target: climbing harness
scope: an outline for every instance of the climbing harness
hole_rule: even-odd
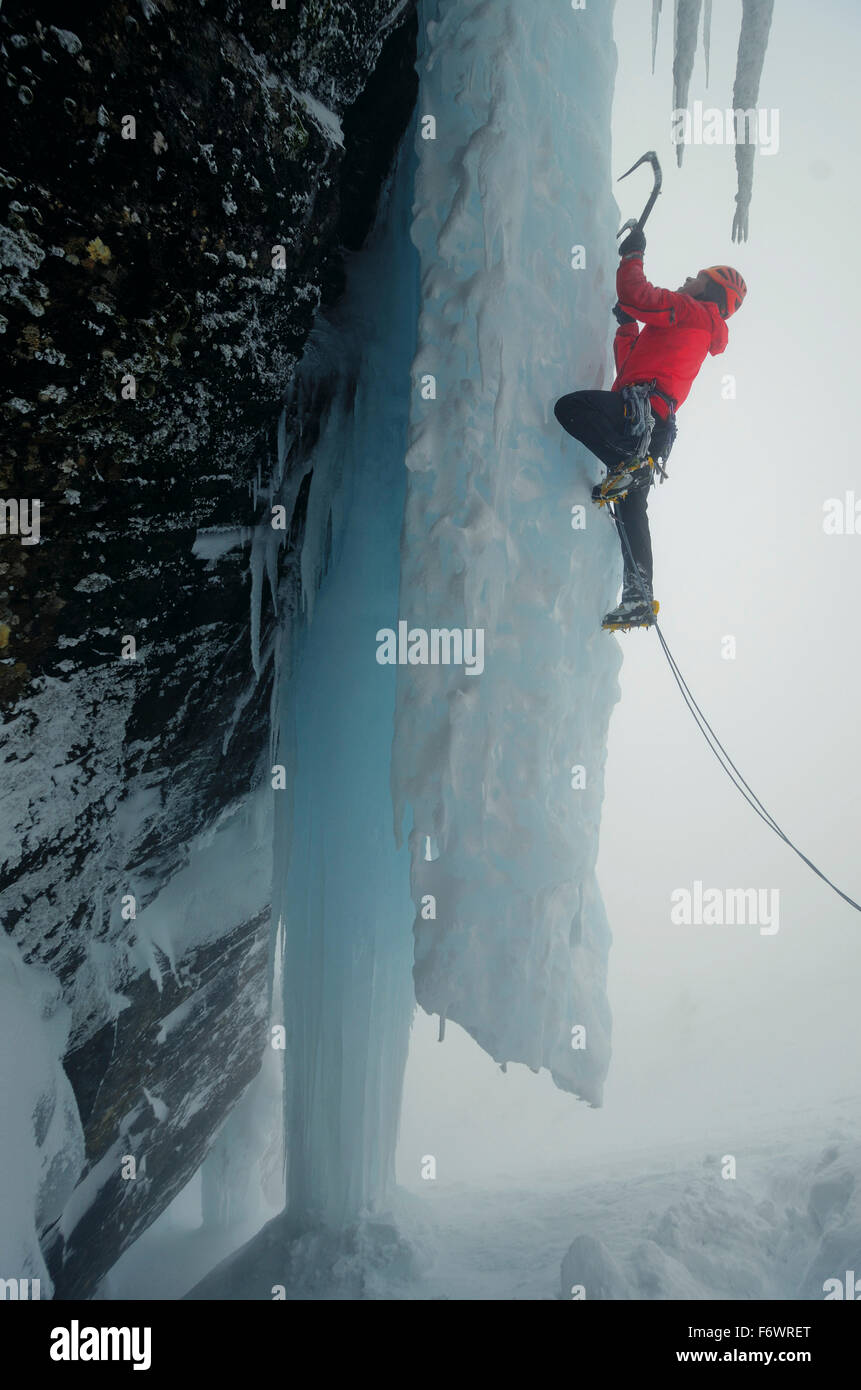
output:
[[[627,423],[627,432],[633,446],[637,458],[643,460],[648,458],[652,434],[655,426],[655,419],[651,409],[650,398],[653,393],[653,382],[640,382],[623,387],[620,394],[623,402],[623,416]]]
[[[627,429],[634,451],[634,458],[616,471],[632,470],[647,465],[656,471],[662,484],[668,475],[666,464],[676,438],[675,401],[658,387],[656,380],[646,382],[633,383],[622,388],[623,416],[627,423]],[[653,435],[659,423],[650,407],[653,396],[659,398],[667,405],[669,414],[659,422],[664,428],[665,435],[662,445],[662,452],[656,459],[650,452]]]

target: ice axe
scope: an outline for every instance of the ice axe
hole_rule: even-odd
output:
[[[654,183],[652,191],[642,213],[638,219],[630,219],[624,223],[617,234],[617,239],[627,232],[637,229],[642,230],[661,191],[662,185],[662,172],[656,151],[649,151],[634,163],[628,171],[619,177],[619,181],[626,178],[645,162],[651,164],[654,176]]]

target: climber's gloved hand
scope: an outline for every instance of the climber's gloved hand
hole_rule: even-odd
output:
[[[619,255],[622,257],[635,253],[644,253],[646,246],[646,239],[643,231],[639,228],[634,228],[624,240],[619,247]]]
[[[636,322],[635,318],[625,312],[618,302],[613,307],[612,312],[617,321],[620,326],[631,323]]]

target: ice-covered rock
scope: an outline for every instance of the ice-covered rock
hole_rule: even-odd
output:
[[[606,518],[590,511],[589,490],[598,466],[559,429],[552,403],[567,390],[606,385],[618,211],[611,195],[610,108],[615,61],[610,8],[525,5],[513,0],[478,7],[467,0],[428,0],[423,9],[419,111],[436,119],[435,139],[419,134],[413,239],[420,253],[422,283],[402,550],[400,616],[414,629],[481,630],[485,645],[481,674],[457,665],[401,665],[393,772],[397,828],[409,833],[416,918],[416,998],[427,1011],[458,1022],[497,1060],[549,1068],[557,1084],[597,1105],[608,1063],[610,1021],[604,986],[610,936],[595,876],[607,726],[618,691],[619,648],[600,629],[600,616],[615,598],[619,566],[617,540]]]
[[[620,1300],[633,1298],[631,1287],[622,1270],[599,1239],[591,1235],[581,1235],[573,1241],[562,1262],[561,1273],[561,1298],[590,1301],[601,1300]]]

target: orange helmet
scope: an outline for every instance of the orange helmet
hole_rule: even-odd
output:
[[[726,309],[723,317],[728,318],[738,310],[743,302],[747,292],[746,284],[739,272],[730,266],[720,265],[706,268],[703,273],[724,290]]]

